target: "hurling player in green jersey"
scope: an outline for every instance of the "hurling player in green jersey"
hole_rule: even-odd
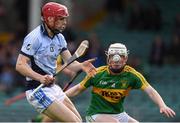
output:
[[[149,95],[150,99],[155,102],[158,106],[160,111],[160,113],[162,113],[168,117],[173,117],[176,115],[174,111],[166,105],[162,98],[161,97],[158,93],[146,80],[141,73],[140,73],[133,68],[127,65],[126,64],[126,63],[128,59],[128,51],[125,45],[120,43],[113,43],[115,44],[111,44],[106,54],[107,54],[107,66],[103,66],[98,68],[97,70],[97,74],[93,77],[86,76],[82,82],[73,87],[67,91],[66,90],[66,94],[68,97],[72,97],[77,95],[82,92],[87,88],[91,86],[93,87],[92,90],[92,95],[91,102],[88,108],[87,113],[86,120],[90,122],[139,122],[133,118],[126,113],[123,107],[123,103],[125,98],[128,94],[130,90],[135,89],[140,89],[142,90]]]

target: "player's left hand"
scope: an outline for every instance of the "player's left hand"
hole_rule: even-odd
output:
[[[87,60],[83,62],[82,63],[82,69],[85,73],[86,72],[87,75],[91,77],[94,77],[95,76],[97,72],[96,68],[92,65],[92,61],[93,62],[97,59],[95,58]]]
[[[162,107],[160,109],[160,113],[161,113],[167,116],[168,117],[174,117],[176,114],[172,109],[167,106]]]

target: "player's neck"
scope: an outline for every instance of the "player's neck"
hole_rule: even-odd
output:
[[[49,37],[52,38],[54,37],[54,33],[50,30],[46,24],[45,23],[45,27],[47,31]]]

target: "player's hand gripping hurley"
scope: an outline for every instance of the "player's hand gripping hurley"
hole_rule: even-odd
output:
[[[87,40],[83,40],[85,41],[82,41],[80,45],[76,51],[73,55],[67,62],[62,65],[61,69],[60,69],[56,72],[57,73],[52,76],[54,77],[63,70],[70,64],[83,55],[86,51],[89,46],[89,42]],[[44,86],[44,84],[39,85],[36,89],[32,90],[34,91],[32,92],[30,97],[34,97],[33,96],[38,90]]]

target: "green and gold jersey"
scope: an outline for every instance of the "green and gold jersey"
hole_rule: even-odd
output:
[[[148,83],[143,76],[143,75],[138,72],[133,68],[127,65],[126,65],[122,71],[119,75],[111,75],[109,71],[108,66],[104,66],[100,67],[97,69],[97,73],[95,77],[90,77],[86,76],[85,78],[80,84],[82,87],[87,88],[91,86],[93,87],[92,92],[91,102],[89,108],[88,106],[87,114],[88,116],[100,113],[111,114],[115,114],[120,113],[124,111],[123,104],[125,98],[128,94],[131,89],[142,89],[146,88],[149,84]]]

